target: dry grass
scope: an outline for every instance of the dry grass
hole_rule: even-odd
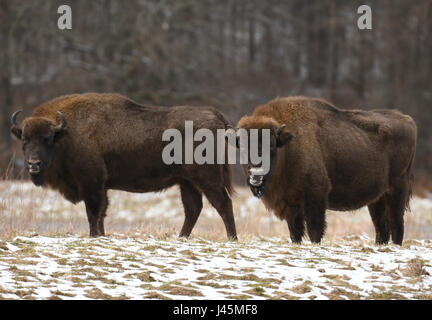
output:
[[[420,278],[423,276],[427,276],[430,274],[424,268],[428,265],[427,264],[424,260],[419,258],[415,258],[415,259],[410,260],[407,264],[406,268],[402,270],[402,273],[406,276],[412,277],[415,278]]]
[[[0,238],[9,239],[15,236],[36,234],[50,236],[60,236],[75,234],[86,237],[88,233],[88,225],[83,202],[76,206],[63,199],[57,192],[35,187],[29,182],[0,181]],[[151,235],[164,239],[178,234],[185,219],[178,189],[174,187],[162,193],[134,194],[117,191],[109,191],[110,203],[105,228],[108,234],[120,234],[137,237]],[[266,237],[290,237],[286,223],[278,220],[266,210],[260,201],[252,197],[247,188],[237,188],[237,193],[233,198],[234,211],[238,233],[243,240],[259,236]],[[328,212],[326,239],[333,240],[364,233],[374,238],[374,229],[366,207],[356,212]],[[407,212],[405,220],[405,239],[432,239],[432,206],[425,199],[415,198],[412,204],[412,212]],[[226,240],[226,232],[221,218],[205,199],[203,211],[192,233],[192,237],[220,241]],[[185,253],[188,259],[194,257]],[[154,251],[158,248],[148,248]]]
[[[307,293],[311,291],[310,282],[305,281],[305,282],[299,285],[295,286],[291,289],[292,291],[298,294],[302,294]]]

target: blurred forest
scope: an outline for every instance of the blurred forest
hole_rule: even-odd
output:
[[[218,108],[234,123],[245,113],[251,113],[254,107],[278,96],[303,95],[323,97],[343,108],[395,108],[410,115],[418,122],[419,136],[416,170],[417,183],[427,188],[432,172],[432,45],[432,0],[383,0],[367,1],[325,0],[270,0],[266,1],[244,0],[73,0],[0,0],[0,174],[13,176],[12,164],[22,157],[19,143],[14,141],[9,133],[11,112],[24,108],[26,117],[41,103],[57,96],[79,92],[118,92],[143,103],[158,105],[190,104],[195,105],[212,105]],[[359,30],[357,8],[363,4],[371,5],[373,15],[373,30]],[[58,7],[63,4],[72,6],[73,30],[58,30]]]

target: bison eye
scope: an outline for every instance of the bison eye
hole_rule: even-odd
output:
[[[51,137],[43,137],[42,140],[43,143],[46,144],[51,144],[52,140]]]

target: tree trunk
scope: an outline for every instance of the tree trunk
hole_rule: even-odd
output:
[[[5,0],[0,2],[0,9],[2,18],[0,39],[3,47],[0,53],[0,111],[0,176],[4,176],[5,172],[10,160],[12,152],[11,148],[12,144],[11,137],[9,130],[10,126],[9,117],[12,111],[13,100],[11,80],[9,60],[9,41],[11,21],[10,14],[11,14],[9,1]]]

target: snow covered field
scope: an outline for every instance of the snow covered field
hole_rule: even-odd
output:
[[[127,238],[120,236],[112,236],[108,238],[92,239],[76,237],[18,237],[0,243],[0,298],[8,299],[231,299],[432,299],[432,244],[431,240],[411,241],[402,248],[391,245],[380,247],[373,245],[369,239],[358,237],[324,243],[320,246],[308,244],[294,246],[283,239],[274,238],[243,241],[238,243],[216,242],[203,239],[181,240],[175,238],[157,239],[152,237],[144,238]]]
[[[83,204],[74,206],[63,200],[57,193],[33,187],[30,183],[0,182],[0,298],[9,299],[324,299],[432,299],[432,200],[415,198],[412,203],[412,212],[406,215],[406,237],[402,248],[394,245],[376,246],[373,242],[373,227],[366,209],[353,213],[328,212],[327,236],[321,245],[312,245],[307,239],[301,246],[290,243],[286,224],[272,217],[247,190],[241,188],[233,199],[239,242],[227,242],[221,218],[207,203],[189,241],[176,238],[183,221],[183,210],[175,188],[161,194],[131,194],[120,192],[110,192],[111,203],[106,224],[107,237],[92,239],[87,238],[88,226]]]

